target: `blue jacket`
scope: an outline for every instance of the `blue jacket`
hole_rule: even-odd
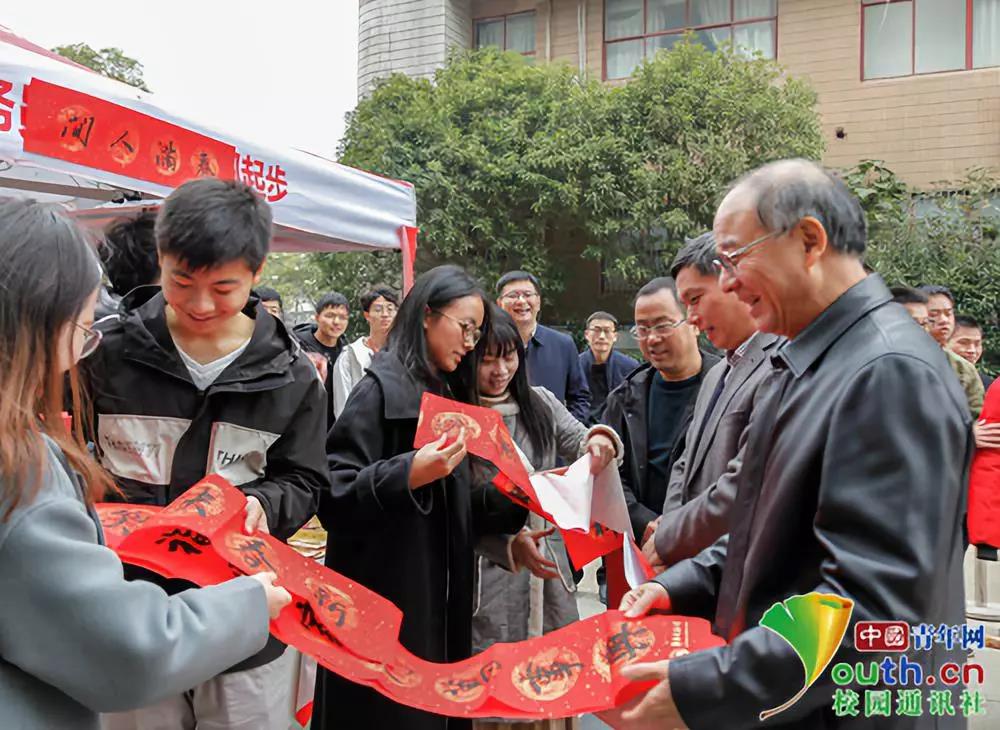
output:
[[[590,406],[590,393],[586,378],[581,368],[575,343],[570,336],[538,324],[534,335],[528,343],[526,349],[529,381],[531,385],[544,387],[554,394],[558,400],[565,404],[570,413],[581,422],[587,422]]]
[[[638,361],[613,349],[607,363],[606,373],[607,379],[607,392],[609,393],[625,380],[628,375],[640,365]],[[591,350],[588,346],[578,357],[586,383],[588,374],[595,361]],[[595,424],[600,422],[604,407],[604,402],[597,403],[592,400],[588,424]]]

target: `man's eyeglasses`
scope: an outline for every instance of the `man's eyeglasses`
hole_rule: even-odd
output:
[[[586,330],[596,336],[594,337],[603,335],[608,337],[612,337],[616,334],[616,330],[614,328],[598,327],[591,327]]]
[[[682,319],[676,323],[666,322],[651,326],[637,325],[631,328],[630,332],[637,340],[644,340],[654,335],[663,337],[673,335],[681,325],[682,325],[688,320]]]
[[[384,314],[388,315],[392,315],[396,314],[397,310],[396,306],[390,305],[377,305],[371,307],[369,311],[372,314],[380,316]]]
[[[764,235],[737,249],[728,253],[718,252],[717,258],[712,261],[714,265],[720,274],[724,273],[730,276],[736,276],[738,264],[739,260],[746,256],[750,251],[766,242],[766,241],[782,234],[779,230]]]
[[[523,299],[526,301],[530,301],[539,296],[536,292],[523,290],[521,291],[510,291],[503,294],[500,298],[505,301],[510,302],[514,302]]]
[[[98,348],[102,339],[103,335],[101,331],[88,328],[74,321],[75,326],[82,330],[84,334],[83,343],[80,354],[80,359],[85,359],[94,353]]]
[[[460,320],[440,310],[432,310],[436,313],[458,324],[461,328],[464,339],[470,341],[474,347],[479,342],[482,336],[482,331],[473,323]]]

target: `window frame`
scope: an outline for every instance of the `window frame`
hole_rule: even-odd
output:
[[[652,32],[646,32],[648,19],[648,0],[642,0],[643,8],[643,34],[636,36],[624,36],[620,38],[607,39],[607,3],[611,0],[604,0],[602,18],[602,81],[625,81],[628,77],[609,78],[608,74],[607,53],[608,45],[639,40],[643,45],[643,58],[646,59],[646,41],[652,38],[725,28],[734,29],[738,26],[767,22],[774,22],[774,60],[778,55],[778,22],[781,0],[775,0],[775,16],[758,16],[735,21],[735,0],[729,0],[729,22],[673,28]],[[685,0],[685,19],[690,17],[691,0]]]
[[[476,45],[476,36],[477,26],[481,23],[502,20],[504,29],[503,40],[503,46],[500,50],[504,52],[513,52],[526,57],[535,57],[537,53],[537,14],[536,10],[525,10],[506,14],[485,16],[473,18],[472,23],[472,43],[473,50],[478,50],[481,48]],[[525,16],[530,15],[534,17],[535,23],[535,39],[534,50],[527,52],[516,51],[506,48],[507,40],[507,20],[512,17]]]
[[[965,46],[964,50],[965,64],[963,68],[933,71],[916,72],[917,6],[921,0],[862,0],[859,4],[860,14],[859,63],[859,77],[861,82],[874,82],[981,70],[1000,67],[1000,65],[985,66],[978,68],[974,67],[973,52],[974,25],[973,20],[974,0],[965,0],[966,6],[965,31],[964,40]],[[911,28],[910,73],[901,75],[867,78],[865,74],[865,23],[866,9],[887,3],[909,3],[911,8]]]

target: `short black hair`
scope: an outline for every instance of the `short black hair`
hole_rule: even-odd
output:
[[[890,288],[893,301],[902,304],[927,304],[928,298],[926,294],[921,290],[905,286],[895,286]]]
[[[157,214],[155,209],[148,208],[141,211],[137,217],[120,219],[114,222],[105,230],[104,239],[99,248],[101,260],[113,292],[122,296],[139,286],[154,284],[159,279],[160,271],[156,242],[154,231]]]
[[[596,311],[589,316],[586,321],[585,327],[589,328],[592,322],[596,320],[605,320],[610,321],[617,327],[619,322],[615,316],[605,311]]]
[[[974,317],[967,315],[957,315],[955,318],[955,329],[961,327],[979,330],[982,334],[982,327]]]
[[[504,287],[513,282],[520,281],[529,281],[534,287],[537,293],[541,295],[541,288],[539,280],[531,273],[521,270],[513,270],[505,273],[497,280],[496,289],[497,294],[501,293]]]
[[[948,298],[953,307],[955,304],[955,299],[949,288],[941,285],[925,284],[918,287],[920,291],[926,294],[928,298],[935,295],[942,295]]]
[[[272,288],[264,286],[258,286],[254,290],[262,302],[273,301],[277,301],[283,310],[283,303],[279,292]]]
[[[360,300],[362,311],[368,312],[373,303],[380,297],[385,299],[398,307],[399,303],[399,296],[397,292],[391,288],[385,285],[376,285],[361,295]]]
[[[350,309],[347,298],[343,294],[334,291],[323,295],[317,302],[315,306],[315,312],[317,315],[322,313],[325,309],[333,307],[343,307],[349,311]]]
[[[813,161],[799,158],[782,160],[766,164],[742,177],[732,186],[731,190],[745,185],[753,196],[758,218],[768,231],[786,233],[805,217],[814,217],[823,225],[831,247],[839,253],[862,257],[867,244],[867,226],[865,214],[858,199],[841,179]]]
[[[661,291],[666,290],[670,292],[682,313],[686,313],[686,309],[680,299],[677,292],[676,281],[671,277],[664,277],[654,278],[638,290],[633,301],[633,307],[639,298],[653,295]]]
[[[241,182],[210,177],[204,177],[187,181],[172,192],[161,206],[155,227],[156,242],[160,253],[174,256],[194,270],[206,269],[239,260],[244,261],[250,270],[256,272],[264,261],[269,251],[273,219],[269,206],[253,189]]]
[[[670,270],[671,276],[675,278],[683,268],[692,267],[701,274],[705,276],[712,276],[718,273],[714,263],[718,256],[716,249],[716,242],[713,232],[709,231],[686,241],[683,247],[678,252],[674,259]]]

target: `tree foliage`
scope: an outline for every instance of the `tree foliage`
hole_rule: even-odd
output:
[[[112,47],[95,50],[85,43],[77,43],[57,47],[52,50],[62,56],[91,69],[105,76],[122,82],[145,91],[151,91],[146,85],[143,76],[143,67],[142,63],[128,56],[120,48]]]
[[[760,58],[748,60],[728,49],[715,54],[694,43],[683,43],[640,68],[631,84],[618,88],[581,78],[568,65],[531,63],[520,56],[491,49],[458,54],[431,81],[398,75],[383,79],[350,116],[340,151],[342,162],[416,184],[422,241],[417,267],[424,268],[446,260],[462,263],[487,282],[504,269],[521,265],[536,272],[557,289],[561,278],[552,251],[560,248],[606,258],[608,266],[633,281],[650,274],[657,254],[670,255],[683,238],[709,227],[716,198],[732,178],[757,164],[787,156],[820,157],[823,147],[813,92],[802,82],[784,78],[778,65]]]
[[[866,261],[892,285],[938,284],[949,287],[956,298],[956,313],[974,316],[984,328],[985,364],[993,372],[1000,368],[1000,257],[996,254],[1000,239],[1000,177],[985,168],[973,168],[960,180],[940,182],[927,191],[916,191],[905,185],[882,161],[866,160],[846,173],[845,179],[862,201],[869,222],[869,243]]]

